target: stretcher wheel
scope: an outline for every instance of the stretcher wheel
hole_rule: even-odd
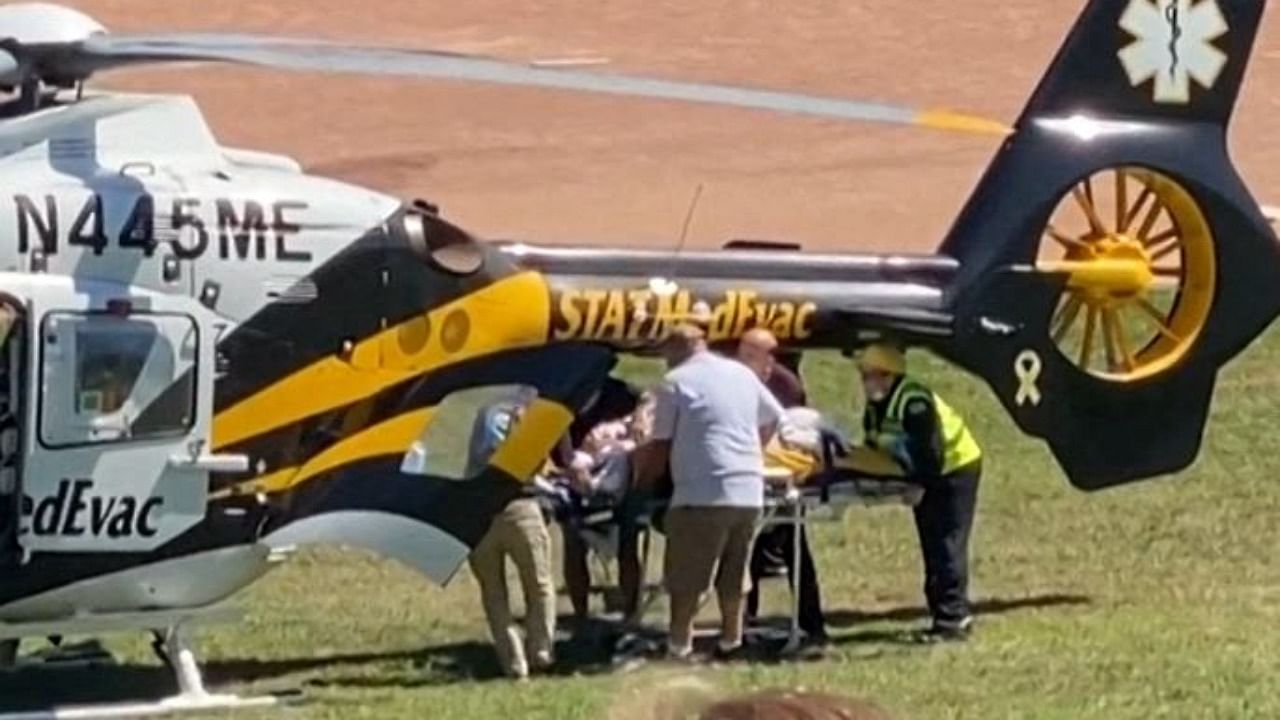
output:
[[[1050,324],[1050,333],[1059,350],[1082,370],[1107,381],[1130,382],[1156,375],[1174,366],[1190,349],[1207,322],[1213,301],[1216,278],[1216,261],[1213,238],[1206,217],[1192,195],[1176,181],[1160,173],[1140,167],[1121,167],[1098,172],[1078,182],[1060,201],[1044,231],[1036,267],[1045,271],[1066,273],[1069,278]]]

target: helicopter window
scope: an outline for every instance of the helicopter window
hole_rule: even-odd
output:
[[[44,382],[51,392],[42,405],[41,439],[47,445],[59,446],[135,439],[183,433],[191,426],[195,410],[195,383],[196,329],[192,320],[184,316],[136,315],[125,317],[99,314],[83,315],[54,314],[46,318],[44,335]],[[145,414],[145,423],[137,422]]]
[[[87,326],[76,330],[75,414],[81,416],[105,415],[120,411],[131,394],[155,341],[155,334],[150,327],[106,328]]]
[[[470,275],[480,270],[485,259],[483,246],[470,234],[440,217],[436,208],[422,201],[415,201],[409,209],[399,215],[400,221],[391,225],[392,232],[404,240],[415,253],[447,272],[456,275]]]
[[[520,418],[523,410],[537,395],[535,388],[521,385],[502,385],[471,388],[453,393],[440,402],[425,429],[406,454],[401,468],[403,472],[464,481],[476,476],[487,464],[491,456]]]

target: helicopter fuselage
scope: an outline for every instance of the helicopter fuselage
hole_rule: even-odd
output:
[[[480,243],[442,220],[429,205],[407,204],[373,191],[306,174],[289,158],[220,147],[190,97],[103,95],[0,122],[0,272],[9,276],[6,299],[30,340],[12,349],[13,394],[26,387],[25,405],[13,409],[21,433],[16,518],[6,539],[11,581],[0,584],[0,620],[46,620],[70,614],[203,605],[231,593],[266,570],[273,550],[297,543],[326,541],[364,544],[414,564],[439,580],[448,579],[487,523],[483,505],[466,499],[479,491],[495,504],[533,473],[527,459],[462,488],[451,480],[413,480],[398,463],[433,422],[465,426],[471,419],[440,410],[473,388],[526,383],[545,394],[561,427],[607,373],[614,351],[650,349],[677,320],[705,310],[714,340],[731,340],[750,326],[765,325],[790,345],[834,346],[846,343],[853,310],[936,310],[955,262],[941,257],[808,256],[765,249],[671,254]],[[137,372],[120,405],[88,375],[95,365]],[[160,348],[128,365],[129,332]],[[389,482],[382,500],[346,495],[375,481]],[[542,458],[556,436],[546,431],[522,453]],[[480,263],[440,259],[460,248],[473,250]],[[190,390],[197,388],[177,418],[173,395]],[[396,515],[422,494],[412,521]],[[42,388],[52,381],[74,387],[59,394]],[[201,583],[187,579],[198,566]]]
[[[160,292],[203,297],[204,304],[232,322],[242,321],[269,303],[290,299],[286,291],[305,294],[307,289],[293,285],[395,211],[400,202],[383,194],[306,174],[289,158],[220,147],[194,102],[185,96],[103,95],[0,123],[0,269],[14,272],[36,271],[118,282]]]

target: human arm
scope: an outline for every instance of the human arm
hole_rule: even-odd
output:
[[[872,448],[878,448],[878,437],[872,402],[868,400],[864,408],[862,415],[861,427],[862,431],[862,444]]]
[[[572,439],[571,434],[566,431],[557,443],[551,454],[551,460],[559,469],[568,469],[574,458],[575,450]]]
[[[488,462],[490,457],[506,436],[510,428],[510,418],[499,406],[492,405],[481,408],[473,422],[469,442],[466,473],[469,477],[477,472]]]
[[[635,449],[632,454],[633,466],[633,482],[642,487],[650,487],[659,481],[667,472],[670,457],[672,441],[675,435],[678,415],[678,390],[674,383],[667,381],[654,390],[654,401],[652,425],[649,440]]]
[[[784,416],[784,410],[781,404],[770,390],[756,378],[755,382],[758,396],[757,425],[759,432],[761,447],[765,447],[776,432],[779,424]]]
[[[907,462],[911,475],[926,478],[936,478],[942,474],[944,455],[943,439],[935,405],[929,398],[921,396],[909,399],[903,410],[903,447],[900,453]]]

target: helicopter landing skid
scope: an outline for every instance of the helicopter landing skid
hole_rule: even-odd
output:
[[[156,640],[152,647],[174,674],[178,690],[176,695],[153,701],[149,700],[57,706],[26,711],[8,712],[0,711],[0,720],[91,720],[115,718],[158,717],[188,712],[268,707],[284,703],[290,695],[271,695],[245,698],[236,695],[211,693],[206,690],[195,652],[190,642],[187,628],[191,625],[227,616],[226,610],[207,610],[182,613],[155,613],[169,622],[162,630],[155,630]],[[138,627],[138,620],[148,612],[115,618],[101,617],[88,624],[101,628],[119,629],[120,625]]]

